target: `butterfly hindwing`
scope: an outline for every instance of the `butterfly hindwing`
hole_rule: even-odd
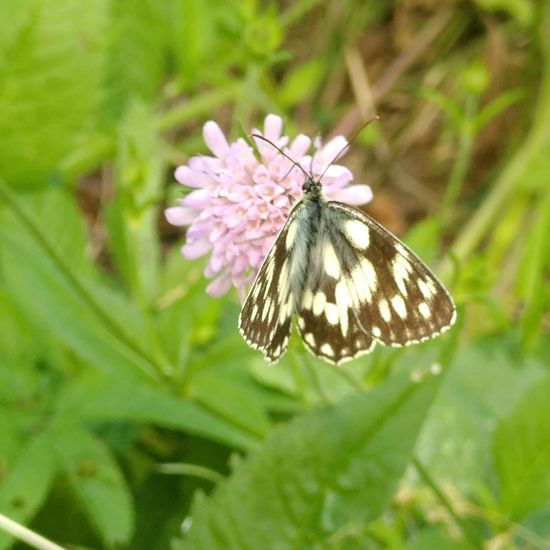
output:
[[[321,272],[317,281],[309,280],[298,311],[297,321],[298,329],[307,349],[314,355],[320,357],[329,362],[338,364],[367,353],[373,348],[374,341],[368,333],[362,330],[360,325],[354,317],[354,312],[350,307],[351,296],[345,280],[336,281],[325,273]]]

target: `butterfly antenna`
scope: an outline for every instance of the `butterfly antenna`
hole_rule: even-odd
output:
[[[352,136],[346,145],[343,147],[341,149],[327,166],[318,179],[320,182],[328,170],[350,147],[359,134],[371,123],[376,120],[380,120],[380,117],[376,115],[365,122]]]
[[[302,166],[295,161],[289,156],[286,153],[270,140],[261,135],[257,134],[251,134],[252,137],[257,138],[268,143],[282,155],[291,162],[293,166],[287,173],[284,177],[288,175],[294,166],[298,167],[303,173],[306,178],[309,179],[311,178],[311,175],[306,172]]]

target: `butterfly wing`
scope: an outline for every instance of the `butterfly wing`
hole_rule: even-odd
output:
[[[445,288],[417,256],[386,229],[357,209],[338,202],[326,203],[325,229],[320,234],[311,262],[320,267],[312,271],[307,279],[302,299],[298,309],[298,328],[308,349],[329,362],[340,363],[370,351],[375,341],[394,346],[408,345],[436,336],[451,326],[456,316],[454,303]]]
[[[292,239],[288,238],[296,233],[296,216],[302,207],[302,203],[298,203],[293,209],[262,264],[242,307],[239,319],[239,330],[246,343],[253,348],[263,352],[266,359],[270,362],[276,362],[287,349],[292,314],[294,310],[293,297],[290,286],[290,275],[292,248]]]

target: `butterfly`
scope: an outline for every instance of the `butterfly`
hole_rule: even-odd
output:
[[[330,363],[339,364],[370,352],[376,343],[391,346],[404,346],[424,341],[440,334],[452,326],[456,318],[456,309],[450,294],[432,272],[405,244],[372,218],[354,207],[335,201],[327,201],[322,193],[321,175],[317,180],[298,164],[294,163],[305,174],[302,199],[293,208],[264,260],[246,297],[239,316],[239,331],[248,345],[262,352],[268,362],[276,362],[287,349],[292,320],[296,316],[297,329],[307,349],[314,355]],[[280,153],[293,162],[281,149],[272,144]],[[253,136],[271,143],[260,135]]]

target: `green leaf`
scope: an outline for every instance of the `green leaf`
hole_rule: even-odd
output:
[[[61,417],[77,417],[87,421],[126,421],[140,423],[149,423],[186,432],[225,443],[238,448],[249,449],[257,446],[258,439],[231,423],[182,398],[178,398],[155,388],[93,373],[72,384],[63,395],[59,397],[57,412]]]
[[[271,427],[268,418],[259,401],[249,388],[239,383],[231,373],[225,373],[219,369],[199,372],[193,376],[192,389],[193,397],[206,408],[223,418],[227,418],[233,425],[242,427],[244,431],[251,433],[258,437],[264,437]]]
[[[325,71],[325,59],[314,58],[309,60],[288,72],[280,89],[279,100],[286,108],[292,107],[299,103],[312,97],[319,85],[321,79]]]
[[[493,454],[500,486],[500,505],[512,520],[518,521],[544,504],[550,504],[550,416],[548,412],[548,402],[550,394],[550,375],[532,384],[514,409],[499,424],[495,433],[493,443]]]
[[[26,202],[25,210],[28,216],[34,216],[31,222],[50,244],[53,250],[46,250],[28,226],[7,215],[0,225],[3,246],[1,250],[4,283],[16,302],[30,321],[40,327],[46,326],[79,356],[100,368],[112,371],[126,370],[129,376],[138,376],[140,366],[144,371],[152,372],[151,359],[144,356],[141,346],[146,340],[142,335],[139,313],[118,294],[103,284],[93,266],[85,256],[86,249],[78,235],[80,230],[80,221],[73,202],[66,200],[51,201],[45,200],[40,209],[33,207],[33,200]],[[36,199],[47,199],[50,192],[56,194],[60,191],[49,191],[35,194]],[[96,310],[83,298],[82,290],[86,291]],[[125,341],[120,338],[128,333],[132,334],[132,341],[127,335]],[[62,261],[63,270],[56,260],[54,254]],[[103,318],[98,317],[97,308],[103,312]],[[41,212],[40,225],[36,212]],[[63,228],[59,220],[67,220]],[[75,286],[75,279],[81,287]],[[52,219],[58,220],[57,224]]]
[[[162,3],[151,0],[118,0],[111,4],[112,25],[111,32],[110,54],[107,69],[107,85],[109,96],[107,100],[108,110],[117,117],[124,111],[130,99],[138,98],[148,103],[152,101],[164,74],[167,55],[166,27],[163,20],[165,8]]]
[[[26,523],[31,519],[45,501],[57,470],[58,463],[51,441],[51,431],[47,429],[31,439],[21,451],[3,479],[0,478],[0,511],[15,521]],[[10,537],[4,532],[0,530],[0,549],[7,548],[11,542]],[[0,422],[5,422],[6,418],[1,415]]]
[[[521,350],[512,334],[500,333],[493,338],[483,338],[462,347],[453,362],[425,423],[418,441],[418,453],[422,461],[428,468],[431,475],[441,483],[454,487],[465,494],[470,494],[486,484],[486,473],[492,466],[490,459],[490,443],[496,422],[509,414],[528,387],[542,377],[544,371],[540,363],[530,359],[522,359]]]
[[[211,498],[196,500],[193,510],[193,523],[184,548],[303,548],[321,547],[333,535],[353,522],[367,522],[379,516],[387,505],[408,462],[419,430],[439,383],[438,377],[427,376],[420,382],[412,382],[410,376],[405,374],[370,392],[343,400],[339,405],[312,413],[292,422],[272,435],[260,451],[238,467],[229,482]]]
[[[70,152],[78,137],[92,125],[101,97],[105,48],[101,38],[106,35],[107,10],[105,0],[91,0],[83,3],[78,0],[28,0],[24,2],[9,0],[0,3],[0,64],[0,172],[11,184],[26,185],[39,182],[54,170],[61,159]]]
[[[467,543],[454,540],[450,538],[439,530],[432,528],[426,528],[421,531],[414,538],[412,543],[406,546],[406,550],[473,550],[471,545]]]
[[[131,495],[122,472],[106,446],[98,439],[66,421],[57,423],[52,443],[59,457],[64,470],[72,487],[91,523],[98,531],[107,545],[124,543],[129,540],[133,527],[133,512]]]

